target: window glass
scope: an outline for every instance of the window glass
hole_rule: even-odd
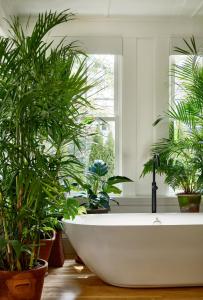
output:
[[[116,115],[116,101],[115,97],[116,93],[115,78],[117,75],[115,72],[116,56],[112,55],[88,55],[88,80],[91,82],[96,82],[100,83],[96,85],[87,96],[90,97],[93,108],[88,110],[88,114],[95,117],[96,119],[89,129],[86,136],[81,140],[82,144],[82,148],[79,152],[73,145],[69,147],[69,152],[73,153],[88,167],[95,159],[100,159],[106,162],[109,168],[108,177],[115,175],[115,166],[116,140],[116,132],[118,125],[118,119]]]

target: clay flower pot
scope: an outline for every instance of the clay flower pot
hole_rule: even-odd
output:
[[[40,250],[39,255],[40,259],[42,259],[48,262],[50,255],[54,240],[55,240],[56,236],[55,230],[54,232],[53,230],[53,234],[52,238],[46,239],[41,239],[40,242]]]
[[[183,194],[179,193],[181,194],[177,194],[179,204],[181,213],[182,212],[199,212],[200,205],[201,199],[201,194]]]
[[[39,260],[39,266],[27,271],[18,272],[18,271],[0,271],[0,299],[3,300],[40,300],[42,292],[44,280],[45,273],[47,272],[48,267],[48,263],[43,260]]]
[[[56,237],[53,243],[50,255],[49,260],[48,259],[49,266],[54,267],[62,267],[64,263],[65,258],[64,257],[64,251],[62,241],[62,231],[56,231]]]

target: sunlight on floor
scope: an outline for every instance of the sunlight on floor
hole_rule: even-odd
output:
[[[63,292],[63,296],[62,294],[59,300],[73,300],[77,299],[78,296],[79,295],[74,292],[69,291],[64,293]]]
[[[84,270],[84,266],[80,265],[78,266],[74,266],[74,269],[79,272],[82,272]]]

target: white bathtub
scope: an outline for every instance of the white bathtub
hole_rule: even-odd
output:
[[[145,287],[168,286],[198,286],[203,285],[203,213],[195,214],[180,213],[170,214],[165,214],[136,213],[134,214],[120,214],[86,215],[76,217],[74,221],[64,220],[64,229],[76,251],[88,267],[104,281],[112,285],[124,287]]]

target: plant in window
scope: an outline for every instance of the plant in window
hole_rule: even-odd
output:
[[[78,182],[79,186],[86,191],[81,193],[80,192],[79,196],[84,198],[88,201],[82,205],[86,206],[88,213],[98,213],[101,208],[101,213],[109,211],[110,207],[110,200],[115,201],[118,205],[118,203],[114,198],[110,196],[111,193],[116,194],[121,194],[122,190],[115,185],[117,184],[127,182],[132,182],[132,180],[124,176],[113,176],[106,179],[106,175],[108,174],[108,166],[104,161],[100,160],[95,160],[94,162],[88,169],[85,176],[85,180]]]
[[[90,149],[89,160],[89,165],[93,164],[95,160],[101,160],[105,161],[108,166],[108,172],[107,176],[113,176],[114,172],[115,164],[115,144],[112,132],[110,130],[105,141],[99,125],[97,125],[95,134],[93,137]]]
[[[67,154],[65,150],[70,141],[79,146],[79,140],[84,130],[89,121],[85,117],[84,111],[89,104],[86,94],[93,85],[87,83],[87,77],[86,56],[82,54],[74,44],[66,44],[62,42],[55,48],[51,42],[45,42],[44,38],[56,25],[64,23],[73,19],[73,15],[67,11],[59,13],[47,13],[39,15],[30,36],[27,36],[18,19],[14,18],[10,25],[10,37],[0,37],[0,192],[0,298],[11,299],[23,299],[38,300],[41,296],[44,275],[48,265],[43,261],[39,261],[40,232],[45,230],[51,220],[51,215],[45,210],[49,208],[53,209],[63,203],[59,208],[68,217],[74,217],[78,211],[78,203],[73,199],[66,199],[64,193],[70,186],[68,178],[75,177],[81,165],[75,157]],[[25,286],[21,284],[23,278],[29,283]]]
[[[165,117],[169,118],[171,125],[169,139],[164,139],[152,146],[152,152],[160,155],[160,167],[158,168],[158,172],[165,175],[165,182],[171,186],[174,190],[181,189],[182,191],[178,196],[181,211],[199,211],[203,182],[203,121],[202,117],[203,111],[203,68],[198,55],[197,54],[197,49],[194,38],[192,36],[190,43],[185,40],[188,50],[176,48],[179,52],[189,55],[187,59],[181,66],[174,65],[172,71],[172,75],[178,77],[181,83],[181,88],[184,89],[184,97],[170,107],[165,116],[158,118],[154,125],[158,124]],[[144,166],[143,175],[144,175],[152,171],[152,162],[150,159]]]

